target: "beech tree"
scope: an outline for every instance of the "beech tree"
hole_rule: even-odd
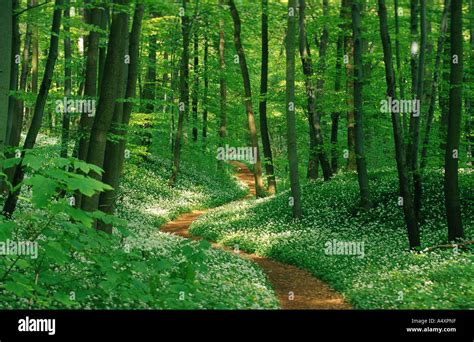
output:
[[[296,140],[295,97],[295,47],[296,25],[296,0],[288,0],[288,26],[286,40],[286,108],[287,130],[288,159],[290,170],[291,196],[290,201],[293,213],[293,217],[298,219],[302,216],[301,198],[301,194],[298,171],[298,162]]]
[[[448,226],[448,239],[451,240],[463,239],[464,233],[461,216],[461,210],[458,179],[459,149],[461,126],[463,70],[463,48],[462,25],[462,0],[451,0],[451,15],[450,32],[451,54],[450,82],[449,103],[448,128],[446,141],[444,185],[445,195],[445,203]]]

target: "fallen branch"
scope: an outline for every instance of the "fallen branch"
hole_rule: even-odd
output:
[[[468,241],[463,243],[455,244],[448,244],[438,245],[427,248],[426,248],[420,252],[426,252],[439,248],[463,248],[469,245],[470,245],[474,244],[474,240],[470,241]]]

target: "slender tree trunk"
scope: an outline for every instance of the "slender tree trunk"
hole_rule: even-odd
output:
[[[70,19],[70,0],[65,0],[64,19],[63,26],[64,36],[64,59],[65,63],[64,74],[64,94],[67,99],[69,98],[72,92],[72,54],[70,34],[69,24],[68,20]],[[67,108],[64,108],[62,126],[61,149],[61,157],[66,158],[68,155],[69,133],[70,119],[69,114]]]
[[[288,0],[288,27],[286,41],[286,106],[287,128],[288,159],[290,171],[290,179],[292,199],[289,200],[292,205],[293,217],[298,219],[302,216],[301,197],[298,170],[297,145],[296,140],[296,128],[295,105],[295,47],[296,25],[296,21],[295,17],[297,12],[296,4],[296,0]]]
[[[406,163],[402,130],[399,113],[392,111],[391,116],[394,136],[395,148],[395,154],[399,183],[400,193],[403,207],[404,217],[407,228],[410,248],[416,247],[420,245],[420,240],[418,223],[415,212],[413,199],[411,194],[410,185],[410,180]],[[387,86],[387,96],[394,99],[396,98],[395,84],[396,86],[395,76],[392,59],[392,51],[389,33],[387,23],[387,12],[384,0],[378,0],[378,8],[380,24],[380,31],[383,48],[386,80]]]
[[[128,14],[121,12],[115,12],[113,16],[108,45],[106,62],[100,92],[100,96],[94,121],[92,127],[87,158],[88,163],[103,168],[107,141],[107,135],[111,127],[114,113],[116,99],[119,93],[120,83],[124,70],[123,66],[128,34]],[[82,209],[88,211],[94,211],[98,209],[100,195],[96,194],[90,197],[83,196],[82,203]],[[114,4],[128,6],[130,0],[115,0]],[[90,176],[96,179],[100,180],[101,176],[92,171]]]
[[[357,173],[361,198],[361,207],[368,210],[372,205],[370,197],[368,179],[368,175],[365,156],[364,145],[363,118],[362,119],[363,109],[362,89],[363,85],[363,73],[361,35],[361,27],[360,0],[353,0],[352,5],[352,17],[354,48],[354,108],[355,130],[355,146]]]
[[[251,144],[253,150],[256,154],[256,161],[254,165],[254,173],[256,192],[256,197],[261,197],[265,196],[265,193],[263,184],[261,162],[258,144],[258,139],[257,132],[252,104],[252,98],[250,78],[245,55],[241,40],[241,23],[238,11],[233,0],[228,0],[231,14],[234,24],[234,41],[238,56],[244,85],[245,97],[245,104],[247,113]]]
[[[396,37],[395,41],[396,59],[397,70],[398,76],[399,94],[399,98],[403,100],[405,97],[405,91],[404,82],[405,82],[402,71],[401,66],[400,42],[400,36],[399,13],[399,9],[398,0],[394,0],[394,9],[395,23]],[[408,117],[409,113],[404,112],[406,113],[402,113],[403,122],[402,127],[402,134],[408,130]]]
[[[415,98],[419,103],[418,113],[412,113],[410,120],[410,125],[409,129],[410,133],[407,155],[407,160],[410,172],[412,175],[414,183],[414,195],[415,209],[418,219],[420,219],[422,188],[418,159],[420,128],[420,119],[422,111],[423,97],[423,93],[425,62],[426,38],[426,5],[425,0],[420,0],[420,18],[421,40],[419,50],[419,62],[417,68],[418,73],[414,83],[416,86],[416,94]]]
[[[181,146],[183,133],[184,119],[188,116],[189,108],[189,64],[189,37],[191,29],[189,19],[186,12],[186,0],[182,0],[182,7],[184,10],[184,14],[181,18],[183,45],[181,60],[179,86],[179,100],[178,109],[179,107],[178,124],[175,139],[173,155],[173,163],[172,174],[168,184],[173,187],[178,177],[181,158]]]
[[[323,141],[323,137],[320,124],[321,108],[316,104],[317,100],[321,101],[324,82],[320,78],[315,86],[312,79],[314,76],[310,51],[305,29],[305,0],[299,0],[300,13],[299,18],[299,49],[302,62],[303,70],[305,77],[305,82],[307,97],[307,108],[309,121],[313,128],[310,133],[314,134],[314,151],[310,151],[310,155],[316,157],[321,165],[323,171],[324,179],[329,180],[331,176],[331,170],[328,158],[324,150]],[[328,36],[327,28],[324,27],[320,45],[320,57],[318,70],[321,74],[325,67],[325,54],[327,46]],[[313,163],[310,167],[317,167],[316,161],[310,157],[310,164]],[[315,174],[308,172],[309,179]],[[327,2],[325,1],[326,7],[327,9]]]
[[[23,49],[22,53],[21,68],[18,91],[22,96],[26,90],[27,82],[30,66],[31,55],[30,55],[32,32],[31,24],[28,22],[26,27],[26,31]],[[24,101],[21,99],[17,99],[15,109],[14,119],[12,123],[12,129],[11,131],[9,145],[13,147],[18,147],[20,142],[22,126],[23,126],[24,110]],[[28,8],[31,8],[31,1],[28,5]],[[10,179],[13,175],[12,173],[9,177]],[[9,169],[13,171],[15,169]]]
[[[16,62],[17,56],[20,56],[20,49],[21,43],[19,23],[18,17],[16,15],[12,17],[12,27],[11,56],[10,61],[11,65],[10,78],[10,90],[14,95],[9,96],[7,129],[6,134],[5,145],[9,145],[11,138],[13,123],[16,120],[15,115],[17,114],[15,110],[17,93],[18,89],[18,85],[19,63]],[[19,0],[13,0],[13,5],[12,12],[18,11],[19,6]]]
[[[193,52],[194,55],[193,60],[193,68],[194,78],[192,96],[192,121],[193,119],[192,137],[193,141],[197,141],[198,135],[198,125],[197,120],[198,122],[198,108],[199,86],[199,80],[200,76],[199,65],[199,35],[196,29],[194,33]],[[195,18],[198,16],[195,14]]]
[[[449,38],[450,32],[447,32],[445,44],[444,44],[441,58],[442,62],[441,67],[441,80],[438,85],[438,97],[440,112],[440,122],[438,134],[439,134],[439,140],[440,142],[439,147],[444,155],[446,147],[446,139],[447,127],[449,108],[449,89],[450,75],[449,73],[451,61],[450,44]],[[449,15],[448,17],[448,23],[449,21]]]
[[[338,168],[338,153],[337,148],[338,136],[340,111],[334,111],[331,115],[332,124],[331,125],[331,165],[332,173],[336,173]],[[336,96],[341,90],[341,83],[342,63],[344,43],[344,35],[343,31],[344,29],[343,24],[339,26],[340,31],[338,35],[336,53],[335,88],[334,88]],[[344,12],[345,0],[341,0],[341,4],[340,17],[342,21],[344,17]]]
[[[355,138],[355,132],[354,103],[353,92],[354,94],[354,76],[353,53],[354,55],[353,37],[349,34],[347,34],[344,40],[345,49],[346,81],[346,92],[348,109],[347,114],[347,138],[348,154],[346,166],[347,170],[356,170]],[[345,25],[347,31],[351,30],[351,9],[353,0],[346,0],[344,12],[345,14]]]
[[[466,77],[468,81],[464,83],[467,84],[467,87],[465,100],[466,104],[466,115],[467,115],[465,127],[467,144],[467,165],[472,168],[473,164],[474,144],[474,117],[472,108],[473,106],[473,97],[474,91],[473,87],[474,83],[474,0],[470,0],[469,5],[469,33],[470,37],[469,42],[470,49],[469,60],[469,66],[468,71]]]
[[[158,35],[151,35],[148,40],[148,62],[147,71],[145,79],[145,83],[143,89],[143,94],[142,98],[144,103],[142,111],[145,113],[150,113],[154,112],[154,106],[153,101],[155,100],[156,92],[156,66],[157,60],[156,56],[157,52],[157,47]],[[156,18],[156,15],[152,16]]]
[[[260,130],[265,161],[265,167],[267,179],[267,192],[274,195],[276,191],[276,181],[274,173],[273,159],[269,134],[268,130],[267,111],[268,75],[269,49],[268,44],[268,0],[262,0],[262,54],[261,73],[260,96],[259,108],[260,120]]]
[[[9,98],[11,73],[11,69],[13,33],[12,26],[13,28],[13,9],[11,1],[5,1],[0,12],[0,61],[0,155],[4,154],[7,143],[7,124],[8,120]]]
[[[106,11],[98,8],[88,9],[89,13],[87,16],[89,20],[88,24],[95,28],[89,32],[87,47],[84,95],[90,100],[96,101],[98,85],[98,71],[100,33],[95,30],[101,26],[102,11]],[[81,115],[79,126],[79,136],[78,159],[85,161],[86,160],[89,147],[90,133],[94,119],[94,116],[90,113],[84,111]],[[80,208],[80,200],[75,202]]]
[[[418,66],[417,55],[421,49],[418,45],[418,0],[410,0],[410,24],[411,46],[411,73],[412,89],[412,93],[414,97],[416,96],[417,86],[417,80],[418,72],[417,68]],[[406,152],[410,154],[410,149]],[[421,0],[419,1],[425,1]]]
[[[448,226],[448,239],[451,241],[464,238],[464,232],[462,223],[458,179],[458,161],[461,126],[462,98],[463,64],[463,47],[462,24],[462,0],[451,0],[451,24],[450,28],[451,52],[450,85],[448,128],[445,157],[445,176],[444,180],[445,202]]]
[[[203,108],[203,112],[202,121],[203,119],[202,134],[204,144],[207,137],[207,131],[208,109],[208,98],[209,80],[208,69],[209,69],[208,65],[209,47],[208,36],[206,31],[204,37],[204,58],[203,62],[204,66],[204,90],[202,106]]]
[[[107,54],[107,48],[105,45],[99,47],[98,73],[98,83],[97,92],[99,93],[102,88],[102,82],[104,77],[104,73]],[[102,11],[101,9],[100,27],[103,32],[102,36],[105,38],[107,37],[107,33],[110,29],[110,15],[108,7],[104,4]]]
[[[37,136],[41,128],[44,112],[49,90],[51,85],[54,68],[58,54],[59,38],[59,34],[61,22],[63,0],[56,0],[55,3],[52,26],[49,52],[43,79],[37,98],[30,127],[27,134],[23,148],[22,160],[15,170],[12,184],[14,188],[22,182],[24,178],[23,159],[25,154],[25,150],[34,148]],[[14,192],[10,193],[4,204],[3,213],[7,219],[11,217],[16,208],[19,193],[21,189],[18,187]]]
[[[226,127],[226,121],[227,91],[225,75],[226,68],[225,57],[225,23],[223,19],[221,19],[219,24],[220,28],[219,39],[219,55],[220,71],[219,75],[220,89],[220,102],[219,125],[219,146],[221,149],[224,145],[224,141],[227,134]],[[218,167],[222,168],[223,164],[223,160],[218,160]],[[225,0],[219,0],[219,5],[223,6]]]
[[[434,67],[433,74],[433,80],[431,84],[431,91],[430,102],[426,120],[426,126],[423,141],[421,157],[420,168],[420,174],[422,175],[423,171],[427,164],[428,154],[429,141],[435,109],[437,92],[437,87],[439,80],[439,76],[442,52],[446,34],[448,23],[448,16],[449,12],[450,0],[444,0],[444,8],[441,21],[440,30],[440,34],[438,38],[437,46],[437,50]]]

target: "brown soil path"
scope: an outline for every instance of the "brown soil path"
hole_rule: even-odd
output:
[[[267,258],[239,251],[239,255],[244,258],[251,260],[259,265],[266,275],[274,290],[279,300],[282,309],[351,309],[350,305],[346,303],[341,295],[333,290],[324,282],[314,277],[308,272],[294,266],[277,262]],[[191,236],[188,231],[191,224],[200,216],[204,214],[208,210],[196,210],[192,212],[181,216],[175,220],[164,225],[160,229],[161,231],[175,234],[187,238],[198,240],[202,238],[195,236]],[[251,197],[255,193],[254,178],[252,174],[245,164],[238,162],[231,162],[236,168],[236,177],[250,188],[250,193],[247,198]],[[213,242],[213,247],[232,251],[230,248]]]

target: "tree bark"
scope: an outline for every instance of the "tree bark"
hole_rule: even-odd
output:
[[[262,53],[261,76],[259,110],[260,118],[260,130],[262,142],[263,152],[265,160],[265,167],[267,179],[267,190],[269,194],[276,194],[276,181],[274,171],[273,159],[269,133],[268,129],[267,110],[268,82],[268,66],[269,58],[268,35],[268,0],[262,0],[262,16],[261,20],[262,26]]]
[[[130,63],[127,68],[126,63],[123,68],[128,71],[128,75],[123,74],[123,87],[121,96],[125,95],[125,100],[123,103],[117,102],[115,106],[114,121],[115,126],[112,128],[112,132],[120,137],[117,142],[107,141],[106,151],[104,165],[104,175],[102,181],[110,186],[114,189],[105,191],[100,195],[100,210],[109,214],[113,214],[117,197],[124,161],[127,131],[133,107],[133,99],[135,95],[136,84],[138,72],[140,37],[144,8],[144,4],[136,4],[132,27],[129,39],[129,49]],[[103,223],[102,221],[98,223],[98,229],[111,234],[112,230],[111,225]]]
[[[65,35],[64,40],[64,61],[65,65],[64,70],[64,96],[68,99],[72,92],[72,69],[71,65],[72,61],[72,54],[70,34],[69,24],[68,20],[70,19],[70,0],[65,0],[64,19],[63,26],[63,30]],[[69,114],[66,107],[64,108],[62,126],[61,145],[61,149],[60,156],[66,159],[68,155],[69,133],[70,119]]]
[[[200,76],[199,65],[199,36],[197,30],[195,30],[193,40],[193,73],[194,75],[192,95],[192,118],[193,122],[192,135],[192,139],[195,143],[198,138],[198,108],[199,86],[199,80]],[[194,17],[197,18],[197,12]]]
[[[179,101],[178,106],[179,110],[178,119],[178,126],[176,132],[173,154],[173,161],[172,174],[169,181],[169,186],[174,186],[178,176],[181,158],[181,147],[183,132],[184,121],[187,116],[188,118],[189,107],[189,60],[189,39],[191,29],[189,19],[186,12],[186,0],[182,0],[182,7],[184,10],[184,14],[181,18],[181,22],[183,42],[179,80]]]
[[[406,163],[406,157],[404,149],[404,142],[402,132],[402,126],[400,122],[400,117],[399,113],[392,111],[391,115],[395,147],[395,154],[399,183],[400,194],[402,198],[404,217],[407,228],[410,248],[416,247],[420,245],[420,240],[418,223],[415,212],[413,199],[410,188],[410,180]],[[387,97],[396,98],[396,87],[395,74],[392,59],[392,51],[389,33],[387,23],[387,12],[384,0],[378,0],[378,7],[380,26],[380,32],[383,48],[386,80],[387,86]]]
[[[338,168],[338,153],[337,148],[338,136],[340,111],[334,111],[331,115],[331,121],[332,119],[331,128],[331,165],[332,173],[336,173]],[[343,31],[344,29],[343,24],[339,26],[340,31],[338,35],[336,51],[335,84],[334,88],[336,96],[341,90],[341,81],[342,63],[344,43],[344,35]],[[340,17],[342,21],[344,17],[344,12],[345,0],[341,0]]]
[[[208,100],[209,78],[208,71],[209,67],[208,65],[209,49],[209,45],[207,32],[205,32],[204,37],[204,58],[203,62],[204,66],[204,90],[202,106],[203,108],[203,112],[202,121],[203,119],[202,134],[204,144],[207,137],[207,131],[208,109]]]
[[[463,47],[462,24],[462,0],[451,0],[451,25],[450,29],[451,51],[450,85],[449,102],[448,129],[445,156],[445,176],[444,180],[445,200],[448,228],[448,239],[451,241],[464,238],[464,232],[462,223],[459,192],[458,177],[458,160],[461,126],[462,98],[463,64]]]
[[[426,5],[425,0],[420,0],[420,22],[421,38],[419,50],[419,62],[417,68],[417,75],[414,83],[416,86],[416,94],[415,99],[420,102],[418,114],[412,113],[410,120],[410,125],[409,130],[410,134],[408,146],[407,157],[408,166],[413,178],[414,188],[414,195],[415,211],[418,219],[420,219],[421,202],[422,192],[422,186],[418,160],[418,155],[420,135],[420,120],[422,111],[423,97],[425,61],[426,39]]]
[[[115,104],[120,88],[120,83],[124,69],[123,65],[128,33],[128,14],[121,12],[115,12],[113,16],[108,45],[106,62],[100,92],[100,96],[94,121],[91,132],[87,161],[89,164],[93,164],[101,168],[104,168],[104,162],[107,139],[107,135],[111,127],[115,108]],[[90,197],[83,196],[82,203],[82,209],[88,211],[94,211],[98,209],[100,195],[96,194]],[[129,4],[129,0],[115,0],[114,4],[126,6]],[[101,176],[92,171],[90,176],[100,181]]]
[[[368,210],[372,205],[370,197],[368,178],[364,147],[363,116],[363,101],[362,97],[363,79],[362,49],[361,40],[360,5],[359,0],[353,0],[352,5],[352,23],[354,46],[354,108],[355,130],[355,146],[357,173],[361,199],[361,207]]]
[[[86,72],[85,77],[84,95],[87,99],[95,101],[97,96],[98,82],[98,70],[100,33],[95,30],[100,27],[101,23],[102,13],[100,13],[106,9],[92,8],[89,12],[88,16],[89,20],[88,24],[96,28],[89,32],[87,46]],[[85,112],[81,114],[79,126],[79,136],[78,159],[85,161],[86,160],[89,147],[90,133],[94,119],[95,118],[88,113]]]
[[[296,140],[296,128],[295,105],[295,48],[296,22],[295,18],[297,9],[296,6],[296,0],[288,0],[288,25],[286,41],[286,104],[287,134],[288,158],[290,172],[290,179],[292,199],[291,201],[293,214],[293,217],[298,219],[302,216],[301,198],[298,169],[297,147]]]
[[[348,111],[347,112],[347,137],[348,157],[346,166],[347,170],[356,170],[355,138],[355,132],[354,103],[353,95],[354,91],[354,73],[353,56],[354,50],[353,38],[350,34],[346,34],[344,41],[344,49],[346,57],[346,91]],[[346,0],[344,12],[345,14],[345,27],[347,31],[351,30],[351,9],[353,0]]]
[[[223,147],[225,138],[227,134],[226,127],[226,117],[227,95],[227,91],[225,75],[226,68],[225,57],[225,23],[223,19],[221,19],[219,24],[220,28],[219,37],[219,57],[220,71],[219,75],[220,89],[220,101],[219,124],[219,147],[222,148]],[[223,160],[218,160],[218,168],[223,168]],[[219,5],[223,6],[225,0],[219,0]]]
[[[254,165],[254,173],[256,192],[256,197],[261,197],[265,196],[265,193],[263,184],[261,162],[258,144],[258,139],[252,103],[252,98],[250,78],[245,55],[241,40],[241,23],[238,11],[233,0],[228,0],[231,14],[234,24],[234,41],[238,56],[244,85],[245,99],[245,105],[247,113],[248,123],[250,134],[251,145],[256,154],[256,161]]]
[[[7,143],[7,138],[8,114],[10,95],[9,97],[10,89],[11,70],[13,33],[12,26],[13,28],[13,9],[11,1],[5,1],[2,10],[0,13],[0,56],[3,56],[0,59],[0,155],[4,154]]]

